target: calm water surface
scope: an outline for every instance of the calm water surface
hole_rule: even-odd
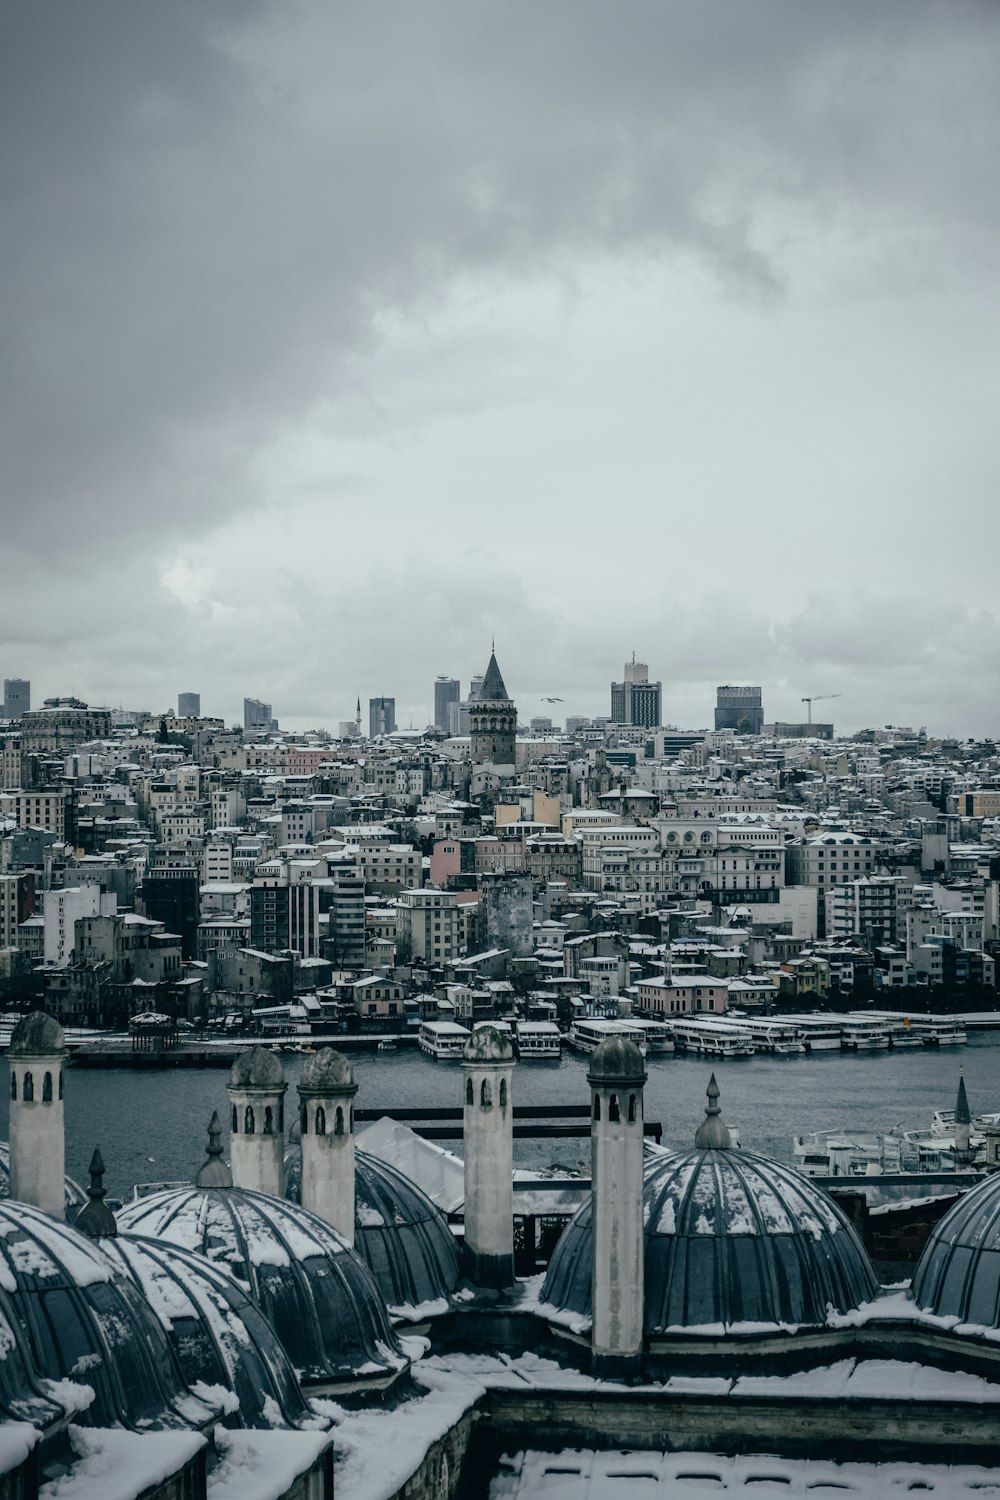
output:
[[[821,1053],[787,1058],[759,1057],[718,1062],[668,1056],[647,1059],[646,1119],[662,1123],[665,1145],[688,1147],[704,1111],[705,1091],[713,1066],[721,1089],[724,1119],[739,1127],[743,1147],[790,1162],[792,1135],[826,1127],[886,1131],[899,1123],[911,1129],[928,1126],[933,1109],[953,1106],[962,1068],[973,1111],[1000,1110],[1000,1034],[982,1034],[963,1047],[866,1054]],[[203,1161],[207,1123],[214,1109],[227,1121],[226,1070],[135,1073],[130,1070],[90,1070],[68,1067],[66,1075],[67,1171],[83,1183],[93,1147],[100,1144],[107,1168],[106,1184],[113,1196],[129,1196],[133,1183],[157,1179],[190,1179]],[[461,1067],[427,1058],[416,1050],[392,1054],[354,1053],[358,1107],[382,1109],[461,1105]],[[586,1059],[571,1052],[559,1063],[527,1063],[516,1067],[513,1090],[515,1104],[587,1104]],[[519,1166],[571,1165],[590,1156],[585,1139],[515,1142],[515,1156]],[[292,1105],[303,1060],[291,1055],[283,1059]],[[7,1136],[7,1089],[0,1086],[0,1133]]]

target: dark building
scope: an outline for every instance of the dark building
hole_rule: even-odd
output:
[[[4,717],[11,719],[20,719],[24,713],[30,711],[30,682],[22,679],[4,679]]]
[[[192,867],[154,866],[143,881],[140,896],[145,915],[151,919],[163,923],[167,932],[180,936],[182,957],[186,962],[197,959],[197,937],[200,918],[200,872]]]
[[[715,730],[731,729],[737,733],[757,735],[762,732],[764,719],[762,704],[762,692],[760,686],[725,685],[717,687],[717,702],[715,712]]]
[[[394,733],[396,729],[395,706],[395,697],[381,697],[369,699],[369,739],[375,739],[383,735]]]
[[[662,683],[648,681],[648,666],[644,663],[635,662],[634,655],[632,661],[625,664],[623,682],[611,682],[611,723],[649,728],[660,726],[662,713]]]
[[[516,740],[517,710],[507,691],[494,654],[493,652],[477,698],[470,706],[471,757],[474,764],[514,765],[516,758],[515,744]]]
[[[434,689],[434,726],[446,734],[450,731],[450,705],[459,703],[461,697],[459,680],[442,675],[435,680]]]

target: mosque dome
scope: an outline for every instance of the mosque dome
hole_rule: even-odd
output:
[[[67,1222],[74,1223],[79,1212],[87,1201],[87,1195],[83,1188],[73,1179],[68,1174],[65,1178],[65,1210]],[[10,1157],[9,1142],[0,1141],[0,1199],[8,1199],[10,1195]]]
[[[0,1284],[10,1291],[9,1303],[40,1375],[55,1381],[67,1379],[92,1387],[96,1396],[83,1419],[98,1426],[169,1427],[213,1419],[218,1410],[194,1398],[184,1385],[161,1324],[131,1280],[118,1270],[98,1248],[75,1230],[27,1204],[0,1201]]]
[[[921,1308],[936,1315],[991,1328],[1000,1328],[1000,1176],[992,1175],[963,1195],[942,1218],[931,1232],[913,1278],[912,1289],[914,1301]]]
[[[239,1424],[251,1428],[295,1427],[315,1423],[315,1417],[303,1395],[287,1354],[273,1329],[237,1282],[202,1255],[165,1242],[135,1235],[118,1235],[99,1240],[101,1250],[133,1281],[164,1326],[187,1385],[221,1386],[232,1391],[239,1400]]]
[[[649,1162],[644,1172],[645,1336],[659,1339],[669,1331],[740,1325],[823,1326],[832,1312],[844,1314],[877,1294],[878,1282],[865,1251],[845,1216],[822,1190],[794,1170],[757,1155],[731,1150],[724,1143],[676,1153]],[[540,1297],[543,1303],[587,1317],[591,1312],[592,1274],[592,1205],[589,1200],[578,1210],[557,1244]],[[709,1086],[708,1139],[725,1143],[729,1135],[716,1119],[718,1091]]]
[[[460,1267],[458,1247],[443,1213],[424,1192],[395,1167],[359,1149],[355,1154],[355,1248],[367,1263],[385,1301],[392,1310],[414,1308],[449,1297],[459,1283]],[[286,1155],[286,1195],[295,1203],[301,1202],[301,1153],[295,1148]]]
[[[118,1217],[120,1230],[165,1241],[202,1254],[236,1280],[277,1333],[300,1378],[311,1383],[385,1383],[406,1368],[407,1359],[391,1327],[384,1302],[365,1263],[328,1224],[300,1207],[250,1189],[223,1186],[185,1188],[160,1192],[127,1207]]]

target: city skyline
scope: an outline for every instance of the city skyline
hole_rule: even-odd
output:
[[[674,3],[638,12],[626,29],[611,6],[492,8],[487,20],[442,0],[415,15],[301,5],[115,7],[98,0],[83,8],[13,7],[6,21],[0,94],[8,361],[0,412],[5,570],[0,612],[5,672],[33,680],[37,694],[165,708],[189,682],[229,721],[245,692],[263,696],[291,727],[350,719],[358,693],[394,692],[400,724],[429,722],[434,675],[476,668],[494,631],[524,716],[552,694],[583,715],[605,712],[607,686],[635,645],[664,684],[664,712],[677,724],[707,723],[719,682],[761,682],[774,717],[798,720],[805,695],[837,697],[837,723],[911,722],[965,736],[995,732],[1000,643],[994,564],[998,533],[995,403],[998,106],[1000,11],[980,4],[886,3],[808,9],[768,0],[749,11]]]

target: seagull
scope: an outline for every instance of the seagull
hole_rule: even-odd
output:
[[[543,697],[541,701],[549,703],[563,702],[564,700],[560,697],[556,697],[551,696],[547,697]]]

